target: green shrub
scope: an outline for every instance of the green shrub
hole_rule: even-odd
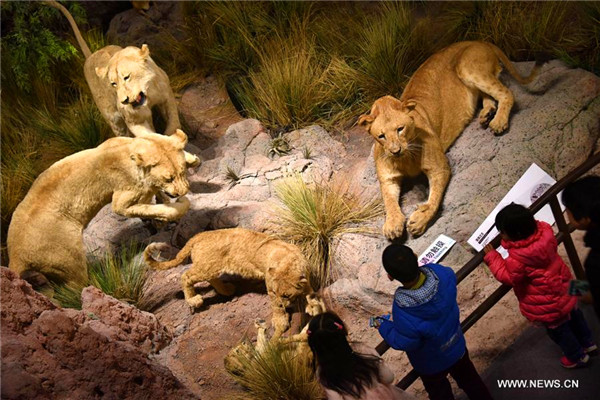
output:
[[[90,261],[88,264],[89,284],[96,287],[106,294],[128,303],[143,308],[144,300],[144,291],[148,277],[147,268],[142,258],[137,256],[142,249],[138,244],[132,242],[123,246],[117,255],[106,253],[103,258]],[[84,287],[78,287],[66,285],[54,285],[54,299],[63,307],[81,309],[81,292]]]
[[[329,182],[316,182],[310,185],[305,182],[299,174],[288,178],[279,183],[275,188],[278,199],[282,202],[282,206],[277,209],[277,214],[280,227],[278,234],[283,238],[299,246],[309,261],[309,280],[313,289],[317,290],[331,283],[334,277],[331,266],[334,249],[333,244],[334,239],[345,233],[374,233],[373,229],[364,224],[377,217],[383,215],[383,206],[379,200],[365,200],[345,184],[341,184]]]

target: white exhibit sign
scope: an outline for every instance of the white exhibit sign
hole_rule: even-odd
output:
[[[494,225],[496,214],[504,207],[513,202],[528,207],[540,197],[548,189],[557,182],[554,179],[538,166],[534,162],[521,177],[468,240],[468,243],[477,251],[481,251],[485,245],[491,241],[499,232]],[[551,225],[555,222],[550,206],[548,204],[535,214],[535,219],[547,222]],[[506,255],[504,250],[501,246],[498,250]],[[562,211],[564,208],[558,195],[559,201]]]
[[[456,242],[455,240],[445,235],[441,234],[434,241],[419,257],[419,266],[439,261],[450,249]]]

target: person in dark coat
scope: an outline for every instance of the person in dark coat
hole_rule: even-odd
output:
[[[584,267],[587,279],[590,285],[590,291],[596,314],[600,320],[600,176],[587,176],[569,184],[564,190],[562,196],[562,201],[566,208],[568,218],[570,223],[577,229],[586,231],[584,238],[585,245],[591,249],[584,263]]]
[[[406,246],[398,244],[391,244],[384,250],[382,258],[383,264],[390,280],[397,280],[404,285],[396,289],[392,311],[392,320],[378,319],[379,333],[392,348],[406,351],[411,363],[420,376],[431,400],[446,399],[454,399],[447,375],[450,374],[471,400],[485,400],[493,398],[477,372],[469,357],[464,336],[460,326],[456,283],[456,277],[452,269],[438,264],[428,264],[419,268],[416,255]]]

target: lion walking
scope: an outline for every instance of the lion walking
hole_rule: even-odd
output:
[[[409,81],[399,100],[389,95],[376,100],[369,114],[359,116],[358,124],[364,126],[375,139],[374,158],[386,211],[386,220],[383,227],[383,234],[390,239],[402,236],[406,219],[399,205],[400,188],[403,177],[419,175],[422,171],[427,176],[430,188],[428,202],[420,205],[408,220],[407,229],[413,235],[421,235],[438,209],[450,177],[450,169],[445,153],[473,117],[480,97],[484,103],[478,121],[484,126],[488,126],[497,135],[508,129],[509,114],[514,102],[513,93],[498,80],[502,65],[521,85],[532,82],[540,67],[537,63],[528,77],[521,77],[505,54],[491,43],[468,41],[454,44],[433,55],[420,66]]]
[[[234,295],[235,287],[230,283],[223,282],[218,278],[223,274],[237,275],[249,279],[259,279],[265,281],[273,312],[272,323],[275,328],[274,339],[278,337],[289,328],[289,316],[285,310],[296,300],[314,293],[306,277],[308,263],[298,247],[263,233],[240,228],[233,228],[202,232],[191,238],[173,260],[161,262],[155,260],[152,255],[159,248],[157,243],[150,244],[144,251],[145,260],[151,268],[162,270],[173,268],[183,263],[190,256],[192,260],[192,267],[182,274],[181,281],[186,302],[193,308],[201,307],[204,301],[201,295],[196,293],[194,287],[196,283],[206,281],[210,283],[218,293],[228,296]]]

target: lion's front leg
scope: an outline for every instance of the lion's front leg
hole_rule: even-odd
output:
[[[189,200],[185,196],[178,198],[176,202],[165,204],[148,204],[146,199],[141,199],[139,195],[133,192],[127,191],[122,191],[113,193],[112,208],[115,213],[131,218],[135,217],[144,218],[152,218],[161,221],[174,221],[178,220],[186,213],[190,206]]]
[[[179,117],[179,113],[175,102],[174,101],[174,96],[171,91],[170,98],[159,108],[165,119],[167,123],[164,134],[167,135],[172,135],[176,130],[181,128]]]
[[[383,229],[384,234],[389,240],[402,236],[404,230],[405,218],[399,205],[399,201],[401,186],[401,175],[392,175],[385,177],[385,174],[379,174],[380,185],[386,213],[386,217]]]
[[[272,325],[275,329],[271,340],[276,340],[280,338],[283,333],[289,329],[290,325],[289,321],[289,317],[283,304],[275,298],[271,297],[272,309]]]
[[[444,153],[441,150],[434,153],[425,153],[424,158],[426,161],[423,166],[423,170],[427,177],[429,182],[429,195],[427,203],[418,206],[417,210],[412,213],[407,224],[408,231],[414,236],[421,235],[425,230],[429,222],[436,213],[440,205],[447,185],[450,177],[450,168]]]
[[[124,110],[122,111],[124,118],[127,127],[134,137],[143,136],[141,135],[147,134],[156,133],[156,131],[152,121],[152,114],[151,110],[147,107],[143,106],[133,112],[129,110]]]

